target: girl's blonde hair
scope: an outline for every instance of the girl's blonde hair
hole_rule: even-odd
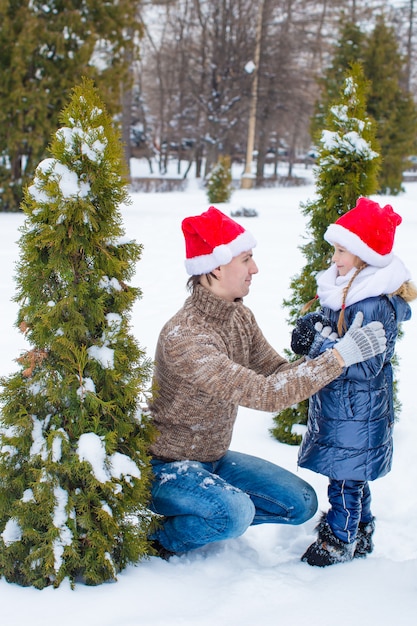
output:
[[[411,302],[417,298],[417,289],[413,282],[410,280],[405,282],[401,285],[399,289],[389,295],[393,296],[397,295],[403,298],[407,302]]]

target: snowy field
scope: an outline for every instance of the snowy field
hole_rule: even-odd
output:
[[[94,587],[79,585],[72,591],[66,582],[60,588],[39,590],[11,585],[0,579],[0,626],[204,626],[301,626],[364,626],[370,624],[381,626],[415,626],[417,617],[417,470],[416,453],[417,431],[417,402],[414,386],[416,378],[417,310],[414,302],[412,320],[404,324],[404,337],[398,345],[400,365],[397,375],[402,412],[395,430],[395,446],[393,470],[389,475],[371,484],[374,514],[377,520],[374,552],[367,558],[322,569],[310,567],[299,560],[301,555],[314,538],[314,527],[319,515],[300,527],[264,525],[251,528],[239,539],[213,545],[166,562],[154,557],[123,570],[116,582]],[[126,233],[144,245],[143,257],[138,264],[134,283],[143,290],[143,297],[134,307],[132,319],[133,332],[149,356],[153,357],[158,333],[163,324],[182,304],[187,294],[185,289],[184,246],[180,223],[185,216],[200,213],[209,207],[205,191],[192,179],[185,193],[132,194],[132,204],[121,208]],[[298,206],[315,196],[312,183],[301,187],[235,191],[229,203],[217,207],[229,214],[243,207],[256,209],[258,217],[235,218],[253,233],[258,242],[253,254],[260,270],[254,278],[250,293],[245,301],[252,309],[267,339],[281,352],[289,345],[290,332],[282,302],[289,293],[289,279],[301,269],[304,260],[299,249],[305,229],[305,219]],[[2,336],[0,375],[8,375],[16,369],[15,360],[26,346],[23,338],[14,327],[18,309],[11,300],[15,292],[14,272],[19,253],[17,242],[24,215],[0,213],[2,240],[0,255],[2,274],[0,285]],[[321,510],[327,509],[327,479],[306,470],[296,470],[297,448],[281,444],[270,436],[269,431],[273,424],[271,415],[247,409],[240,409],[232,444],[233,449],[261,456],[298,473],[317,489]],[[398,197],[374,197],[379,203],[390,203],[403,218],[403,224],[398,228],[395,250],[408,266],[417,283],[417,183],[407,183],[405,193]]]

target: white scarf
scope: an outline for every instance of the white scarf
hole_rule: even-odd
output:
[[[411,278],[409,271],[398,257],[394,256],[391,262],[385,267],[366,266],[356,277],[352,283],[347,294],[345,306],[348,306],[370,297],[390,294],[397,290],[403,283]],[[343,291],[356,271],[353,267],[346,276],[339,276],[336,265],[332,264],[328,269],[318,274],[317,279],[317,293],[321,306],[337,311],[341,309],[343,300]]]

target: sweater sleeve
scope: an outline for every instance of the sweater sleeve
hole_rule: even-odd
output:
[[[195,334],[176,333],[171,342],[168,337],[164,344],[164,361],[175,369],[175,374],[197,389],[215,399],[259,410],[275,412],[283,409],[307,398],[340,375],[343,370],[334,354],[330,351],[313,360],[290,364],[271,349],[269,353],[271,373],[267,375],[258,373],[263,367],[252,368],[241,365],[230,359],[212,335],[203,333]],[[258,362],[262,351],[257,351]]]

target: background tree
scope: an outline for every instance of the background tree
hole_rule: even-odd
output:
[[[350,20],[343,16],[339,24],[339,38],[334,50],[331,62],[323,76],[319,77],[318,82],[320,89],[320,97],[315,104],[315,111],[311,120],[311,124],[310,128],[313,140],[320,137],[320,133],[325,126],[325,121],[331,104],[337,100],[348,70],[355,63],[361,62],[365,43],[365,35],[361,30],[358,24]]]
[[[306,260],[306,264],[299,275],[294,276],[291,281],[292,297],[284,302],[290,313],[289,321],[294,325],[302,307],[316,296],[316,274],[329,266],[331,258],[331,246],[322,238],[328,226],[353,207],[360,196],[368,196],[377,190],[377,176],[380,158],[377,149],[374,124],[366,115],[366,99],[367,85],[360,64],[354,64],[345,77],[344,85],[337,102],[330,107],[326,119],[326,129],[321,133],[317,163],[316,176],[317,199],[302,206],[302,213],[308,217],[307,236],[308,241],[301,248]],[[302,437],[293,431],[294,424],[306,424],[308,400],[275,416],[274,421],[275,425],[271,432],[276,438],[287,443],[300,443]]]
[[[340,24],[352,23],[362,33],[369,33],[375,25],[376,17],[391,5],[387,0],[338,0],[333,2],[312,0],[225,0],[216,4],[202,0],[177,0],[162,7],[148,6],[142,11],[147,33],[141,45],[141,62],[137,80],[141,87],[144,121],[143,126],[148,129],[150,143],[161,147],[162,172],[166,170],[167,157],[195,159],[197,175],[208,173],[220,154],[230,154],[232,161],[244,164],[247,142],[253,75],[244,70],[254,61],[257,23],[261,7],[263,16],[261,51],[258,73],[257,113],[255,140],[256,164],[256,181],[260,186],[271,171],[271,161],[276,175],[279,162],[285,161],[291,177],[293,163],[304,158],[311,145],[310,122],[318,92],[317,78],[326,72],[340,38]],[[341,88],[344,73],[349,63],[357,59],[353,57],[339,69],[339,80],[331,96],[332,102]],[[390,19],[394,19],[395,12],[390,12]]]
[[[129,67],[140,29],[136,4],[128,0],[121,0],[117,3],[73,0],[24,0],[17,2],[2,0],[0,5],[0,207],[2,211],[18,210],[22,196],[22,189],[33,176],[34,167],[44,156],[51,134],[58,124],[58,116],[67,100],[71,89],[85,76],[93,78],[101,89],[112,115],[120,111],[121,85],[127,86],[130,80]]]
[[[130,332],[128,315],[141,290],[128,284],[141,253],[141,245],[125,239],[118,206],[127,199],[120,139],[91,80],[86,80],[73,91],[71,101],[60,117],[63,125],[53,137],[49,157],[39,164],[32,184],[26,190],[23,208],[26,216],[20,241],[21,255],[17,270],[17,291],[15,299],[20,305],[17,323],[32,347],[19,360],[21,370],[2,381],[0,436],[0,573],[9,581],[41,588],[50,584],[58,586],[66,576],[73,582],[79,577],[91,585],[115,578],[118,571],[147,554],[150,517],[147,508],[150,467],[146,450],[153,431],[139,403],[150,373],[150,364]]]
[[[379,175],[378,192],[396,194],[402,190],[403,171],[407,168],[407,158],[416,151],[417,131],[417,110],[411,94],[404,88],[404,82],[406,65],[399,52],[399,45],[393,29],[388,27],[382,15],[377,18],[373,31],[366,35],[356,23],[342,21],[339,42],[335,49],[335,55],[321,82],[321,94],[311,126],[313,137],[325,127],[323,112],[327,110],[329,104],[342,83],[342,74],[351,63],[362,62],[365,75],[369,83],[369,90],[367,102],[367,115],[375,120],[381,155],[381,166]]]
[[[415,95],[415,90],[417,79],[416,64],[417,52],[415,44],[416,36],[416,4],[415,0],[404,0],[401,2],[395,2],[394,6],[388,14],[389,22],[393,27],[395,31],[396,38],[399,44],[401,53],[405,58],[405,70],[404,77],[405,81],[404,86],[406,91]]]
[[[377,21],[374,29],[369,37],[364,53],[364,71],[372,86],[369,94],[367,110],[369,115],[377,121],[377,136],[380,146],[382,160],[379,178],[379,193],[398,194],[402,189],[403,171],[406,167],[407,158],[416,151],[417,139],[417,109],[410,94],[404,87],[405,71],[406,67],[403,59],[399,53],[397,40],[393,29],[388,27],[382,15]]]
[[[142,76],[141,80],[146,108],[149,113],[147,127],[153,127],[158,145],[181,146],[184,138],[190,141],[193,155],[198,159],[204,150],[205,161],[204,175],[208,175],[220,154],[230,154],[233,160],[244,160],[253,75],[244,70],[254,61],[256,33],[260,3],[246,0],[231,0],[219,3],[210,3],[200,0],[189,2],[180,0],[174,5],[158,10],[161,26],[155,27],[155,6],[148,13],[147,37],[143,46]],[[291,141],[297,149],[309,140],[304,132],[313,102],[311,92],[315,92],[315,68],[312,58],[318,61],[319,37],[316,32],[322,24],[322,12],[330,3],[302,0],[280,1],[274,0],[262,0],[264,8],[263,38],[259,77],[257,124],[258,178],[262,179],[266,155],[271,148],[279,147],[289,138],[288,128],[294,120],[297,132],[291,132]],[[293,100],[296,94],[299,99],[296,113]]]
[[[311,142],[308,131],[309,120],[313,112],[313,106],[317,93],[317,77],[331,44],[325,35],[339,12],[339,3],[316,2],[309,0],[288,0],[284,3],[273,0],[265,0],[259,79],[256,144],[257,158],[256,178],[258,186],[262,184],[265,176],[265,167],[268,161],[274,161],[274,174],[277,174],[279,160],[288,163],[288,176],[292,176],[292,167],[299,153],[304,153]]]
[[[229,156],[221,156],[208,177],[207,184],[207,195],[210,203],[221,203],[228,202],[231,196],[232,191],[231,161]]]

